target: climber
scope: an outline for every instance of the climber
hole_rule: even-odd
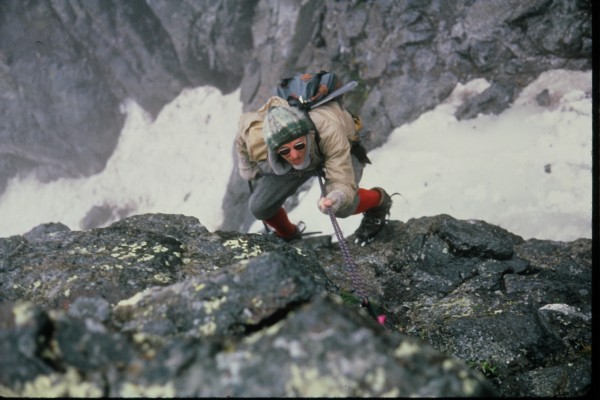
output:
[[[252,192],[249,201],[249,207],[252,215],[274,230],[277,236],[287,241],[301,238],[305,227],[303,222],[294,225],[289,219],[283,205],[286,199],[294,194],[303,183],[323,170],[325,177],[326,196],[319,199],[317,206],[325,214],[329,206],[337,218],[343,218],[356,214],[364,213],[361,223],[355,232],[356,242],[364,245],[372,241],[385,225],[392,203],[391,198],[385,190],[379,187],[368,189],[358,188],[364,166],[369,162],[363,147],[357,139],[355,121],[350,113],[343,108],[338,101],[331,101],[306,113],[289,105],[283,98],[274,96],[256,111],[243,114],[238,123],[239,130],[236,140],[239,174],[251,183]]]

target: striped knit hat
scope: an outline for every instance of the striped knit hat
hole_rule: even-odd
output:
[[[303,112],[293,108],[274,106],[269,109],[265,118],[265,122],[263,128],[263,133],[265,141],[271,151],[274,151],[282,145],[307,134],[312,127],[312,123],[307,118]]]

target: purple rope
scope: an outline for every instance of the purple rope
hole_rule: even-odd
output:
[[[357,271],[357,267],[351,255],[346,241],[340,228],[336,218],[330,206],[327,211],[333,226],[344,260],[344,262],[348,269],[355,289],[357,293],[363,300],[363,301],[368,303],[368,299],[363,290],[363,286],[361,278]],[[321,189],[321,193],[324,198],[326,196],[326,192],[322,173],[319,176],[319,182]]]
[[[361,277],[358,273],[357,267],[349,251],[348,246],[332,209],[328,206],[327,211],[333,226],[344,260],[344,262],[348,269],[356,292],[362,301],[361,306],[366,307],[373,318],[381,325],[385,327],[386,315],[377,315],[363,289],[364,288]],[[326,191],[323,176],[324,178],[324,173],[321,169],[319,174],[318,174],[322,197],[326,197]]]

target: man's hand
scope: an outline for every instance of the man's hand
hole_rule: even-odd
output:
[[[326,214],[328,213],[328,209],[332,210],[334,214],[338,211],[345,197],[344,192],[337,190],[333,190],[325,197],[320,197],[318,204],[320,211]]]

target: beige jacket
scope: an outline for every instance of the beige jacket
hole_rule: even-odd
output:
[[[357,189],[350,151],[351,147],[350,140],[356,140],[355,123],[350,113],[342,108],[337,101],[332,101],[309,111],[309,115],[319,133],[319,147],[315,146],[314,133],[309,134],[309,141],[311,162],[305,170],[309,171],[317,169],[321,164],[324,168],[326,179],[326,193],[339,189],[345,195],[338,214],[349,214],[353,211]],[[264,140],[262,128],[264,118],[269,108],[273,106],[289,107],[286,100],[279,97],[274,96],[256,111],[243,114],[238,123],[238,135],[236,139],[236,145],[240,175],[247,180],[254,179],[259,173],[283,175],[292,170],[292,166],[274,153],[269,156],[269,150]]]

